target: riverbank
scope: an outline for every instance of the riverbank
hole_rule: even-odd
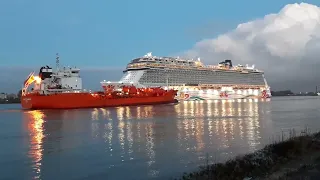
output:
[[[224,163],[220,163],[208,165],[201,167],[199,171],[184,174],[180,179],[187,180],[203,180],[207,179],[230,180],[241,180],[245,179],[256,180],[267,180],[275,179],[273,180],[288,179],[300,179],[300,177],[320,177],[320,158],[320,132],[314,133],[312,134],[307,131],[302,132],[300,135],[296,136],[293,129],[288,139],[283,141],[274,143],[266,146],[261,150],[242,156],[237,157]]]
[[[16,104],[20,103],[20,99],[18,98],[14,98],[10,99],[2,99],[0,100],[0,104]]]

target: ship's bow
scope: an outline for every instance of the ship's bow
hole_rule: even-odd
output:
[[[21,105],[23,109],[32,109],[33,105],[32,107],[32,97],[28,96],[22,96],[21,99]]]

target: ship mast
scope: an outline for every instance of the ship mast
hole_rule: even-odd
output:
[[[56,53],[56,68],[58,72],[59,70],[59,55],[60,54]]]

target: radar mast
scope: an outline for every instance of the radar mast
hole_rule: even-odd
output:
[[[59,70],[59,53],[56,53],[56,68],[58,72]]]

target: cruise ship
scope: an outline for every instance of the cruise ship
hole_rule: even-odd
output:
[[[120,81],[120,83],[129,84],[134,84],[135,86],[150,87],[163,87],[166,89],[173,89],[178,90],[177,99],[182,100],[198,100],[231,99],[258,98],[267,98],[271,97],[270,89],[264,76],[264,72],[255,68],[254,66],[233,65],[232,60],[225,60],[215,65],[204,65],[199,58],[196,60],[190,60],[177,57],[161,57],[153,56],[151,52],[143,56],[134,59],[128,64]],[[101,82],[102,84],[111,82]]]

